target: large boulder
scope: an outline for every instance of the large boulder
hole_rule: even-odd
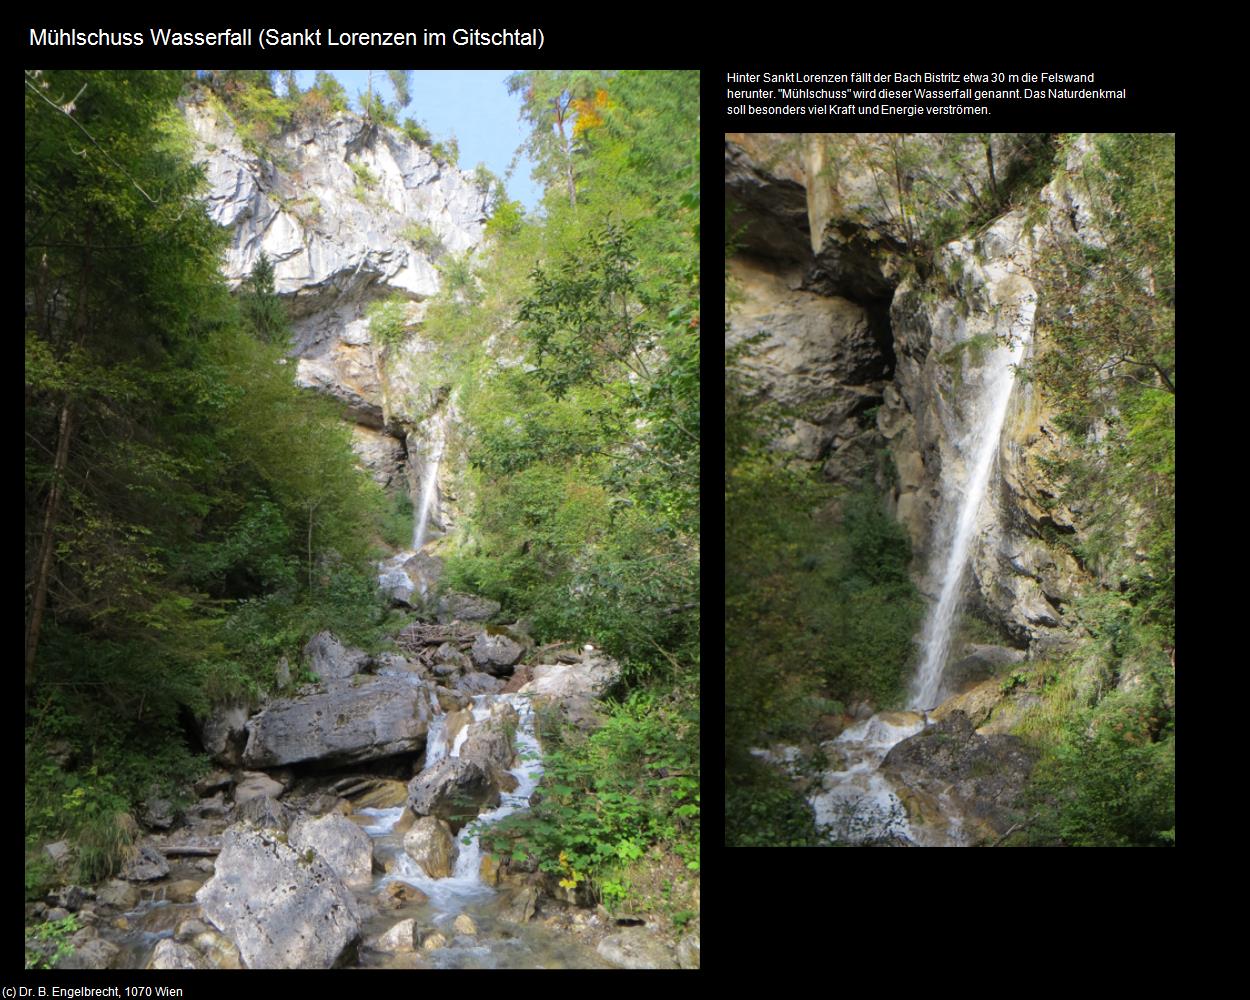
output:
[[[333,683],[323,692],[273,702],[248,722],[249,737],[243,760],[247,766],[264,767],[309,760],[349,763],[422,750],[433,710],[427,688],[405,677],[360,677],[358,683]]]
[[[897,791],[906,809],[915,840],[925,846],[974,843],[1002,836],[1019,818],[1020,797],[1034,764],[1035,756],[1019,738],[1008,735],[978,736],[965,712],[955,710],[925,730],[898,743],[886,756],[880,769]]]
[[[482,631],[475,639],[470,651],[470,656],[474,664],[481,669],[497,676],[510,675],[513,667],[524,653],[523,647],[509,636]]]
[[[330,968],[350,960],[360,929],[355,900],[332,867],[313,850],[299,851],[279,835],[238,826],[226,830],[214,877],[196,895],[204,916],[234,942],[247,968]]]
[[[550,698],[561,699],[582,696],[594,698],[602,697],[620,678],[621,670],[618,662],[606,656],[594,655],[574,664],[539,664],[532,667],[532,680],[520,689],[522,693]]]
[[[361,650],[344,647],[329,631],[323,631],[313,636],[305,646],[303,652],[308,670],[322,681],[343,680],[363,671],[370,663],[370,656]]]
[[[301,853],[311,849],[332,867],[346,886],[366,885],[371,881],[373,853],[371,838],[357,825],[337,811],[316,819],[298,818],[288,830],[289,843]]]
[[[448,823],[433,816],[423,816],[416,821],[404,836],[404,850],[431,878],[443,878],[451,876],[458,851],[457,844]]]
[[[408,787],[410,808],[418,816],[435,816],[448,822],[453,832],[457,832],[485,807],[493,807],[501,801],[499,787],[489,765],[467,757],[446,757],[411,780]]]

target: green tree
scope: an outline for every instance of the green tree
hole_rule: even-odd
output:
[[[513,73],[508,80],[509,92],[522,94],[522,116],[530,125],[531,133],[523,146],[535,164],[535,178],[550,184],[557,176],[563,180],[570,207],[576,207],[577,195],[574,157],[578,149],[572,121],[576,116],[576,101],[592,98],[596,85],[609,75],[603,72],[532,70]]]

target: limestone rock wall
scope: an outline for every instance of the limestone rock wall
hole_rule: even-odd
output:
[[[739,252],[730,262],[729,345],[762,332],[742,362],[768,398],[797,413],[792,429],[775,443],[801,460],[823,460],[826,477],[843,482],[874,474],[914,545],[916,578],[922,589],[934,589],[925,578],[944,470],[965,460],[957,445],[966,385],[995,337],[1008,332],[1032,334],[1036,291],[1029,277],[1037,249],[1053,239],[1099,242],[1091,223],[1088,194],[1079,182],[1080,142],[1032,204],[958,236],[939,250],[932,273],[922,276],[902,263],[909,236],[896,198],[869,166],[873,149],[888,149],[889,135],[790,135],[734,133],[726,135],[726,182],[731,224]],[[1063,641],[1072,623],[1065,610],[1087,572],[1054,538],[1081,531],[1079,514],[1057,503],[1042,465],[1065,447],[1049,406],[1032,385],[1016,384],[999,455],[972,556],[972,572],[981,607],[1023,646]],[[997,177],[990,179],[987,158],[945,164],[967,187],[940,192],[939,177],[904,179],[904,184],[928,182],[938,201],[928,211],[951,209],[977,196],[978,187],[1003,181],[1036,147],[1037,136],[996,136],[991,150]],[[944,143],[940,137],[911,134],[909,144]],[[871,458],[887,449],[891,467],[882,469]],[[1043,335],[1033,340],[1030,351],[1048,349]],[[922,162],[946,162],[935,153]]]
[[[438,259],[447,254],[459,254],[481,243],[486,215],[486,196],[471,176],[436,160],[429,151],[395,132],[347,114],[285,133],[263,158],[246,147],[226,113],[210,98],[192,95],[183,104],[209,184],[206,199],[211,217],[233,231],[222,269],[232,284],[246,279],[263,250],[274,263],[276,291],[287,299],[292,321],[297,384],[329,394],[345,404],[361,460],[378,481],[393,486],[412,476],[407,459],[411,437],[441,402],[424,384],[434,348],[419,336],[425,301],[439,290]],[[366,311],[371,303],[398,293],[409,301],[407,321],[416,332],[401,347],[385,350],[371,339]],[[414,234],[433,234],[438,244],[432,250],[428,239],[413,241]]]

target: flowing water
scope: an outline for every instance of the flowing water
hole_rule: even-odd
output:
[[[962,591],[962,585],[982,503],[986,495],[1015,379],[1013,366],[1019,363],[1027,340],[1023,330],[1006,345],[1000,345],[987,355],[980,370],[979,391],[968,393],[964,401],[965,431],[953,444],[965,461],[966,477],[959,478],[948,473],[944,476],[942,514],[935,533],[932,567],[941,583],[938,599],[930,608],[921,633],[922,659],[911,689],[910,708],[926,711],[936,707]]]
[[[444,436],[440,433],[433,442],[424,467],[422,489],[418,511],[414,523],[413,551],[420,552],[427,538],[430,513],[434,505],[437,493],[438,470],[444,447]]]

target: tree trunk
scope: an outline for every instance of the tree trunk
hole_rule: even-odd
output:
[[[43,617],[45,612],[49,577],[54,549],[54,536],[73,426],[73,409],[67,397],[60,410],[57,448],[54,461],[52,482],[45,508],[39,554],[36,564],[35,585],[30,622],[27,629],[25,647],[25,692],[28,700],[33,686],[35,673],[34,666]]]

